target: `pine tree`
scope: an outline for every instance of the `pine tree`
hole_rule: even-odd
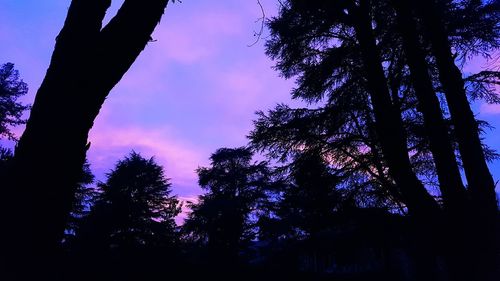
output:
[[[342,192],[338,189],[342,179],[342,176],[328,165],[322,155],[316,151],[305,151],[296,156],[290,166],[290,175],[292,183],[286,189],[282,191],[282,199],[278,204],[276,214],[280,223],[285,225],[292,237],[303,238],[315,238],[318,234],[331,228],[334,224],[334,215],[341,210],[343,201]]]
[[[255,210],[260,203],[266,199],[265,189],[270,183],[270,173],[266,162],[260,162],[252,163],[252,152],[247,148],[242,147],[233,149],[227,148],[220,148],[210,157],[211,167],[203,167],[198,169],[199,183],[202,188],[206,190],[205,194],[200,196],[198,202],[190,204],[191,212],[182,228],[187,238],[206,246],[214,259],[232,264],[238,260],[238,253],[245,243],[255,237],[255,220],[252,215],[256,216]]]
[[[117,249],[126,251],[141,248],[147,248],[162,247],[172,245],[177,242],[177,232],[174,218],[181,212],[181,207],[176,196],[171,195],[171,185],[165,175],[162,167],[155,162],[154,158],[146,159],[137,153],[133,152],[118,162],[113,170],[107,174],[107,181],[98,185],[100,194],[86,219],[81,231],[76,233],[81,244],[101,250]]]
[[[253,145],[272,154],[286,156],[288,152],[316,146],[335,157],[347,155],[336,151],[344,148],[354,156],[363,156],[350,163],[367,163],[366,174],[382,183],[378,166],[387,172],[388,182],[393,182],[396,186],[384,185],[387,191],[407,208],[417,224],[422,278],[436,276],[431,262],[422,249],[428,252],[444,249],[451,261],[466,258],[468,249],[464,227],[484,230],[484,237],[472,240],[490,241],[497,209],[493,182],[485,161],[494,154],[483,145],[479,136],[481,123],[474,118],[467,96],[483,98],[491,102],[497,101],[492,85],[498,84],[498,73],[489,70],[464,78],[456,62],[465,62],[477,55],[490,56],[499,46],[498,1],[434,1],[320,1],[281,1],[279,16],[270,20],[271,35],[267,45],[267,53],[278,62],[276,67],[285,78],[297,77],[297,86],[292,93],[293,97],[303,99],[310,103],[320,102],[319,108],[294,110],[278,107],[267,115],[260,113],[255,130],[251,136]],[[483,242],[473,256],[487,256],[489,242]],[[432,184],[440,188],[440,194],[430,194],[428,188]],[[467,190],[460,176],[461,166],[467,176]],[[375,161],[366,161],[370,155],[380,155],[380,165]],[[471,205],[475,219],[469,220],[468,210]],[[430,182],[422,183],[427,175],[436,176]],[[443,93],[446,100],[437,98],[436,93]],[[363,133],[351,134],[357,126]],[[462,158],[456,158],[455,143]],[[364,111],[356,104],[368,104]],[[366,136],[357,143],[351,139]],[[442,200],[436,200],[435,195],[441,196]],[[461,268],[455,264],[452,270]],[[340,164],[344,169],[350,165]],[[442,205],[447,212],[441,212]]]
[[[88,214],[91,208],[95,203],[98,193],[95,189],[96,188],[89,186],[95,182],[95,177],[92,173],[90,166],[90,164],[87,159],[82,168],[81,176],[76,188],[75,197],[73,201],[73,205],[70,215],[69,213],[68,225],[65,231],[65,237],[63,242],[66,243],[70,242],[74,237],[76,233],[80,227],[82,222]]]
[[[149,42],[153,31],[158,24],[169,1],[165,0],[153,0],[144,2],[132,0],[125,0],[115,16],[105,26],[103,21],[107,11],[111,4],[111,0],[72,0],[64,24],[57,38],[49,67],[38,91],[24,132],[18,142],[14,158],[6,179],[1,202],[3,218],[5,225],[4,240],[1,256],[9,263],[4,266],[5,271],[14,274],[31,274],[38,271],[37,278],[45,273],[49,276],[55,262],[50,261],[52,257],[57,257],[60,244],[75,193],[74,187],[78,180],[88,146],[88,134],[98,113],[111,89],[117,84]],[[46,165],[47,159],[51,159],[55,165]]]
[[[18,101],[19,98],[28,93],[28,85],[20,78],[19,71],[15,69],[13,63],[4,63],[0,68],[0,138],[5,137],[11,139],[15,138],[9,127],[24,124],[26,120],[24,120],[22,116],[25,111],[31,107],[29,105],[25,105]]]

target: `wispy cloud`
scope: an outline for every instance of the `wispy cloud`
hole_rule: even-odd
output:
[[[172,62],[184,64],[189,64],[198,63],[199,61],[209,59],[224,51],[221,42],[227,40],[232,37],[242,35],[244,31],[243,19],[239,15],[223,9],[219,10],[198,10],[193,13],[187,14],[177,14],[174,12],[167,14],[162,22],[153,35],[154,42],[150,44],[148,53],[153,53],[153,64],[162,67],[167,63]]]
[[[220,147],[232,147],[246,145],[245,136],[251,128],[255,110],[267,108],[288,98],[290,83],[282,81],[271,68],[272,64],[265,56],[262,41],[249,49],[248,45],[254,41],[253,32],[261,26],[256,21],[261,15],[259,6],[254,1],[184,1],[169,6],[161,23],[152,37],[155,41],[149,44],[107,99],[90,134],[91,147],[88,155],[94,171],[100,180],[104,180],[104,174],[113,168],[114,164],[133,149],[147,157],[155,156],[159,163],[165,167],[167,176],[172,178],[174,192],[182,196],[195,196],[201,192],[197,184],[196,168],[207,164],[209,155]],[[46,71],[54,44],[54,39],[62,26],[69,2],[63,1],[40,1],[28,0],[22,4],[15,1],[0,2],[0,32],[8,41],[0,47],[0,58],[15,62],[31,89],[28,103],[32,100]],[[272,16],[271,8],[276,4],[270,0],[263,0],[268,16]],[[107,18],[111,17],[122,1],[113,1],[114,5]],[[14,16],[21,12],[30,14],[22,17]]]
[[[163,128],[148,129],[137,127],[109,127],[104,124],[102,126],[98,126],[92,130],[89,138],[91,143],[90,149],[88,153],[88,157],[96,171],[102,173],[111,169],[116,161],[122,158],[132,150],[140,153],[145,157],[154,157],[165,169],[167,177],[171,178],[174,190],[174,192],[183,195],[192,195],[197,186],[197,176],[195,172],[195,168],[206,163],[206,154],[194,145],[176,137],[169,129]],[[179,187],[185,187],[190,188],[187,190],[179,189]]]
[[[480,113],[482,114],[493,115],[500,114],[500,104],[492,104],[482,103],[480,107]]]

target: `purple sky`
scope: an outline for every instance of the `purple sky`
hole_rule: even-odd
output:
[[[207,165],[210,154],[220,147],[233,147],[245,145],[247,141],[245,137],[251,128],[255,110],[267,109],[280,102],[290,103],[289,93],[294,83],[279,78],[277,73],[271,69],[273,62],[264,55],[263,40],[251,47],[247,46],[255,41],[254,31],[261,28],[256,20],[262,15],[257,2],[252,0],[238,1],[230,0],[208,1],[185,0],[180,3],[169,4],[163,19],[153,36],[156,41],[149,45],[107,99],[90,134],[91,147],[88,155],[94,172],[100,180],[112,168],[115,162],[133,149],[147,157],[154,156],[165,167],[167,176],[172,178],[174,192],[184,198],[192,198],[200,193],[194,170],[199,166]],[[31,103],[47,68],[54,43],[54,39],[62,26],[70,0],[0,0],[0,63],[12,61],[30,87],[29,95],[23,100]],[[489,121],[495,127],[500,127],[500,105],[476,104],[475,108],[480,118]],[[500,150],[500,133],[494,130],[487,135],[486,142]],[[275,15],[277,5],[275,0],[262,0],[267,16]],[[490,165],[495,178],[500,180],[500,166],[497,162]],[[484,62],[476,61],[468,67],[466,71],[475,71],[484,66]],[[115,0],[108,19],[122,2]]]
[[[210,154],[220,147],[232,147],[245,145],[247,141],[245,137],[251,128],[255,110],[269,108],[279,102],[288,102],[292,83],[279,78],[271,68],[273,64],[265,55],[262,41],[251,47],[247,47],[255,41],[254,30],[259,30],[260,26],[256,21],[262,14],[256,1],[186,1],[168,5],[165,16],[152,37],[157,41],[150,44],[111,93],[101,111],[90,134],[91,147],[88,155],[94,172],[101,179],[117,160],[133,149],[147,157],[154,156],[165,168],[168,177],[172,178],[174,192],[184,197],[192,197],[200,192],[194,170],[199,166],[207,165]],[[70,1],[45,1],[0,1],[0,36],[3,42],[0,46],[0,62],[13,61],[30,87],[30,92],[26,100],[32,102],[34,95],[42,80],[50,59],[55,37],[62,26]],[[275,13],[276,7],[273,1],[262,1],[268,15]],[[109,17],[123,1],[114,1]]]

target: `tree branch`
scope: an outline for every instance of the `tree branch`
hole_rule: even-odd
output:
[[[261,22],[260,29],[258,32],[254,31],[254,36],[256,36],[257,37],[255,41],[247,47],[251,47],[258,43],[260,40],[264,31],[266,16],[265,11],[262,4],[261,4],[260,0],[257,0],[257,4],[259,5],[262,15],[256,22]]]
[[[151,39],[151,35],[160,21],[169,0],[150,0],[146,1],[134,0],[126,0],[113,18],[101,31],[97,49],[98,61],[102,62],[99,73],[102,78],[97,80],[101,87],[103,92],[107,93],[116,85]]]

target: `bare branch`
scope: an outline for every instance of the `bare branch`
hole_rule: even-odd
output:
[[[259,5],[261,12],[262,16],[260,18],[256,20],[256,24],[258,22],[260,22],[260,30],[258,31],[254,31],[254,36],[257,37],[255,41],[247,47],[251,47],[258,43],[260,40],[264,31],[266,16],[265,11],[261,2],[259,1],[261,0],[257,0],[257,4]]]

